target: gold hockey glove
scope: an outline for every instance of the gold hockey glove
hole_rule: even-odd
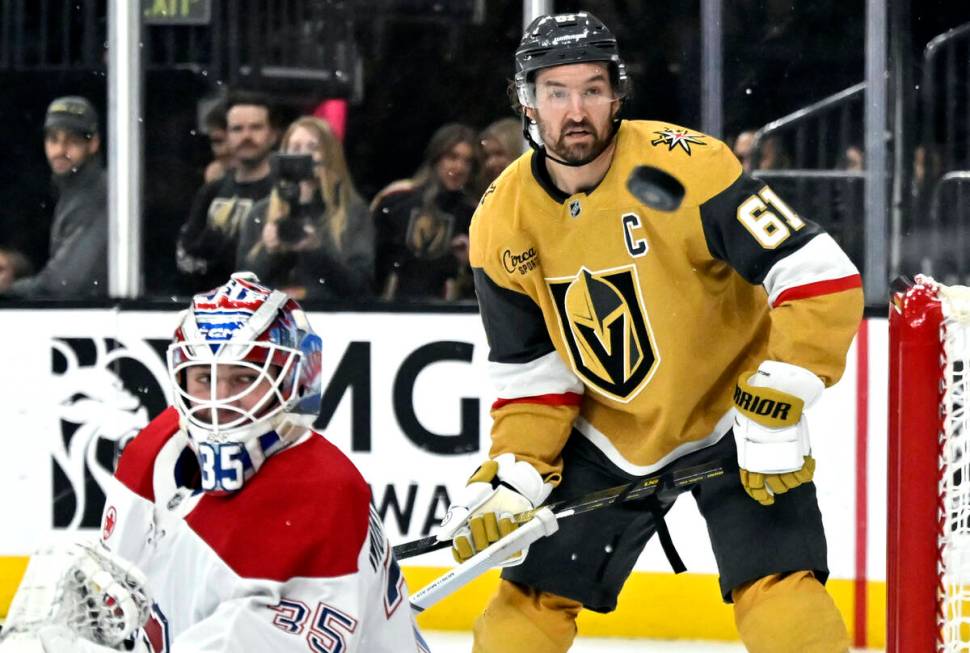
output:
[[[444,520],[436,535],[439,541],[452,540],[452,553],[458,563],[463,562],[515,530],[518,526],[513,519],[515,514],[537,507],[547,498],[552,488],[528,462],[516,461],[513,454],[506,453],[483,463],[470,478],[468,484],[452,503]],[[500,566],[510,566],[522,563],[527,553],[527,548],[504,561]]]
[[[803,410],[817,400],[824,388],[823,382],[813,372],[801,367],[776,361],[764,361],[756,372],[742,374],[735,389],[734,400],[736,413],[733,431],[736,442],[742,486],[749,495],[763,505],[772,505],[775,496],[812,480],[816,463],[811,455],[808,427]]]

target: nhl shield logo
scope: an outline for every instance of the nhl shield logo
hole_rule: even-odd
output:
[[[573,200],[569,205],[570,216],[574,218],[579,216],[582,209],[581,204],[579,200]]]
[[[660,361],[660,356],[653,339],[650,324],[640,296],[640,287],[636,267],[631,265],[600,271],[589,271],[584,267],[573,277],[546,279],[557,311],[563,337],[569,351],[574,371],[593,389],[614,400],[626,403],[638,395],[652,377]]]

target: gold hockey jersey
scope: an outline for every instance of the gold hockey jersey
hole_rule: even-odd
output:
[[[634,475],[648,474],[680,456],[718,441],[731,428],[732,394],[737,377],[768,359],[804,366],[831,385],[841,376],[847,351],[860,321],[863,304],[859,272],[832,238],[813,222],[801,217],[766,185],[745,174],[736,158],[721,141],[668,123],[624,120],[618,129],[612,165],[595,189],[568,196],[553,185],[541,154],[529,152],[513,162],[484,194],[471,224],[471,260],[489,351],[489,372],[499,396],[492,408],[492,456],[509,451],[555,481],[561,469],[560,452],[574,427],[622,469]],[[674,175],[686,188],[683,203],[675,212],[658,212],[639,203],[625,188],[632,169],[642,163]]]

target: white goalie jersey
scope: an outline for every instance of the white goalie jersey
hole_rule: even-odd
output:
[[[413,621],[404,580],[370,501],[370,490],[352,463],[323,437],[311,432],[303,441],[271,457],[238,494],[216,496],[189,489],[198,470],[173,408],[160,415],[126,448],[108,492],[102,523],[102,542],[112,551],[144,571],[154,601],[150,618],[138,637],[151,652],[200,653],[260,651],[379,652],[428,651]]]

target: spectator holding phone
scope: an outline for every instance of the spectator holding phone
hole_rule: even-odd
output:
[[[243,223],[237,254],[237,268],[255,272],[267,285],[278,288],[297,299],[343,299],[364,297],[369,291],[372,283],[374,259],[373,226],[366,205],[357,193],[347,166],[342,146],[327,123],[316,117],[304,116],[293,122],[283,136],[280,153],[272,155],[270,162],[273,189],[269,197],[257,203]]]

